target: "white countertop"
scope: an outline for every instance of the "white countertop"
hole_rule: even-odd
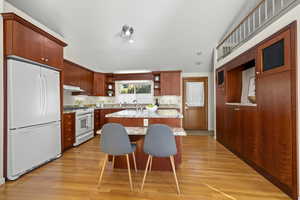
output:
[[[183,115],[175,109],[167,109],[165,110],[158,110],[155,112],[151,112],[146,110],[142,111],[130,110],[125,110],[109,114],[108,114],[104,117],[111,118],[183,118]]]
[[[140,136],[146,135],[147,127],[125,127],[126,130],[129,136],[130,135],[137,136],[142,135]],[[173,132],[175,136],[187,136],[187,135],[184,129],[182,128],[172,128]],[[97,130],[97,134],[101,134],[102,130],[102,129],[98,131]]]

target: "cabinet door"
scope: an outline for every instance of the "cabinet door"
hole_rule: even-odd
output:
[[[44,64],[43,55],[44,36],[25,26],[24,26],[18,22],[13,22],[13,31],[12,35],[13,39],[12,44],[12,50],[11,54],[21,57],[34,61]]]
[[[93,81],[93,72],[82,68],[79,70],[81,71],[80,80],[80,88],[82,88],[85,92],[86,94],[91,95],[92,93],[93,85],[92,87]]]
[[[242,108],[241,109],[241,127],[243,139],[242,148],[242,153],[243,157],[247,159],[256,163],[257,163],[258,149],[258,125],[259,127],[258,120],[258,115],[257,108],[255,107],[244,107]]]
[[[161,77],[161,83],[160,81],[161,87],[161,95],[175,95],[180,96],[181,94],[181,73],[179,72],[161,72],[160,79]]]
[[[293,119],[292,108],[292,97],[291,72],[289,71],[278,73],[274,73],[271,75],[260,77],[257,81],[257,102],[260,114],[261,130],[259,137],[259,152],[260,156],[258,161],[263,168],[283,183],[290,186],[292,185],[293,155],[293,136],[292,123]]]
[[[107,95],[105,93],[105,87],[106,89],[105,82],[105,75],[100,73],[92,73],[94,74],[93,77],[93,95],[96,96],[103,96]]]
[[[277,35],[272,38],[258,47],[257,69],[256,70],[258,75],[261,76],[280,72],[291,69],[290,57],[291,59],[291,33],[290,29],[289,29]]]
[[[75,142],[75,113],[70,113],[68,114],[64,114],[63,117],[64,118],[63,123],[63,149],[65,150],[72,147]]]
[[[58,44],[55,42],[45,37],[44,38],[44,47],[43,56],[45,60],[45,64],[61,69],[62,69],[63,65],[63,47]]]
[[[224,89],[222,88],[217,88],[216,93],[216,131],[217,139],[220,143],[224,144],[224,124],[225,116],[224,118],[225,106],[225,98]]]
[[[77,67],[71,63],[67,61],[64,61],[64,84],[69,85],[76,86],[80,87],[80,81],[81,71],[79,67]]]
[[[233,152],[237,153],[241,153],[242,141],[242,135],[240,125],[240,108],[236,107],[228,106],[225,110],[225,131],[226,129],[225,135],[225,139],[224,140],[227,145]]]

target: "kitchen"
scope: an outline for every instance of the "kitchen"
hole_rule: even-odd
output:
[[[224,2],[213,1],[204,3],[196,1],[136,2],[136,8],[129,9],[129,1],[115,2],[103,0],[87,4],[81,2],[71,3],[46,0],[39,2],[30,0],[26,3],[18,0],[0,0],[0,8],[3,36],[3,146],[0,138],[0,199],[178,199],[296,199],[298,195],[296,137],[297,103],[296,80],[297,31],[299,32],[294,13],[300,9],[298,0],[273,0],[274,4],[269,0],[258,2],[231,0]],[[243,11],[247,18],[237,18],[238,11]],[[253,28],[253,35],[259,35],[258,39],[246,32]],[[255,20],[257,16],[266,16],[265,20]],[[253,27],[248,24],[253,13]],[[270,4],[273,10],[273,17],[268,11]],[[202,19],[212,19],[210,23],[204,23]],[[217,16],[207,8],[216,9]],[[260,27],[270,31],[260,32]],[[281,23],[277,28],[276,19]],[[235,26],[234,21],[242,22]],[[233,47],[231,42],[239,43]]]

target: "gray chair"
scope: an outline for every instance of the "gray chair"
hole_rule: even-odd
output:
[[[130,169],[129,156],[132,152],[135,171],[137,171],[135,155],[134,152],[136,148],[136,144],[131,144],[129,138],[128,134],[126,130],[121,124],[113,123],[108,123],[103,126],[101,134],[101,150],[106,153],[105,156],[102,167],[101,172],[98,183],[98,187],[100,185],[108,158],[108,154],[113,156],[113,168],[114,166],[114,160],[115,156],[125,155],[126,156],[128,171],[130,186],[131,190],[133,190],[131,174]]]
[[[180,194],[180,191],[174,163],[174,155],[178,154],[177,153],[177,150],[175,138],[174,134],[171,128],[165,125],[160,124],[156,124],[150,126],[147,131],[144,142],[144,152],[148,154],[149,154],[143,179],[141,189],[142,192],[144,185],[148,169],[151,171],[152,165],[152,161],[153,157],[169,157],[170,159],[171,164],[176,184],[178,194]]]

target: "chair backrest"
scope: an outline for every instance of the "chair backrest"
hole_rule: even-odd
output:
[[[101,151],[102,151],[110,155],[122,155],[127,154],[132,152],[132,148],[127,131],[126,130],[121,124],[113,123],[108,123],[103,126],[101,134]]]
[[[175,138],[174,134],[171,128],[168,126],[161,124],[153,124],[155,125],[151,125],[147,130],[147,133],[145,137],[144,144],[144,152],[156,157],[169,157],[169,156],[177,154],[177,150]]]

